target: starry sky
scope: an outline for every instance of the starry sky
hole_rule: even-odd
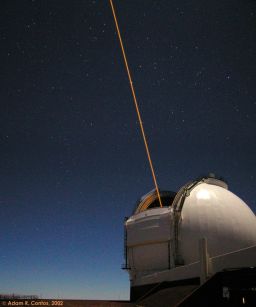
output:
[[[123,261],[123,218],[130,215],[137,200],[154,187],[140,131],[110,7],[107,0],[74,0],[2,0],[0,14],[0,59],[1,67],[0,106],[1,110],[0,131],[1,150],[0,155],[0,216],[1,220],[0,277],[1,293],[37,294],[43,297],[98,299],[129,299],[129,277],[121,268]],[[176,191],[188,181],[211,172],[226,179],[231,190],[245,201],[255,213],[256,99],[256,1],[152,0],[114,0],[115,5],[148,141],[160,189]]]

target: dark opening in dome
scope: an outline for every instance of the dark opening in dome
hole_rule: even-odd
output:
[[[137,203],[134,214],[135,213],[138,213],[146,210],[160,207],[158,196],[156,190],[153,190],[141,198],[139,202]],[[176,193],[171,191],[159,191],[163,207],[167,207],[171,206],[176,195]]]

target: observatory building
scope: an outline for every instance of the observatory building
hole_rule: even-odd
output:
[[[182,187],[178,192],[159,191],[164,206],[160,207],[156,191],[154,190],[142,197],[131,216],[125,221],[125,268],[129,272],[131,287],[131,301],[137,301],[143,299],[161,289],[166,288],[173,292],[173,302],[177,303],[193,291],[193,293],[211,281],[216,275],[235,271],[237,275],[232,275],[232,283],[236,279],[243,280],[241,274],[252,276],[252,269],[254,277],[245,277],[246,281],[251,279],[256,283],[255,273],[256,261],[256,217],[249,207],[238,197],[229,191],[226,183],[211,175],[191,182]],[[219,294],[220,298],[227,301],[234,299],[235,290],[239,285],[232,286],[226,277],[226,282],[221,282]],[[242,287],[247,289],[246,296],[243,291],[239,300],[247,301],[251,299],[252,293],[256,296],[256,284],[249,284]]]

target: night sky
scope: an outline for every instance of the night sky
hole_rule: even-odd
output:
[[[154,188],[115,28],[110,6],[107,0],[92,1],[42,0],[2,0],[0,14],[0,58],[1,68],[0,105],[1,109],[0,132],[1,149],[0,154],[0,219],[0,272],[0,293],[36,294],[45,297],[101,299],[127,299],[129,295],[129,277],[121,268],[123,261],[123,218],[130,215],[138,198]],[[116,10],[160,189],[176,191],[188,181],[212,172],[225,178],[231,191],[243,199],[255,213],[256,148],[256,1],[249,0],[219,1],[191,0],[156,1],[150,0],[114,0]]]

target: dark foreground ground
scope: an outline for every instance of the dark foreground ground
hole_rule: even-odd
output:
[[[0,296],[0,307],[18,306],[31,307],[94,307],[105,306],[119,307],[127,306],[146,307],[188,307],[201,306],[206,307],[233,306],[231,307],[241,306],[256,307],[256,268],[250,268],[246,268],[232,269],[219,272],[214,275],[201,285],[188,285],[167,287],[168,283],[165,288],[161,288],[160,283],[157,291],[155,286],[148,292],[139,298],[133,303],[126,301],[83,300],[35,299],[4,298]]]
[[[108,306],[113,307],[131,306],[135,306],[134,305],[126,301],[112,301],[94,300],[65,300],[63,306],[64,307],[95,307],[104,306],[104,307]]]
[[[56,299],[58,300],[40,299],[26,299],[3,299],[5,300],[0,300],[0,306],[8,307],[8,306],[41,307],[45,306],[60,307],[97,307],[101,306],[106,307],[113,307],[134,306],[136,305],[130,303],[127,301],[118,301],[96,300],[64,300]]]

